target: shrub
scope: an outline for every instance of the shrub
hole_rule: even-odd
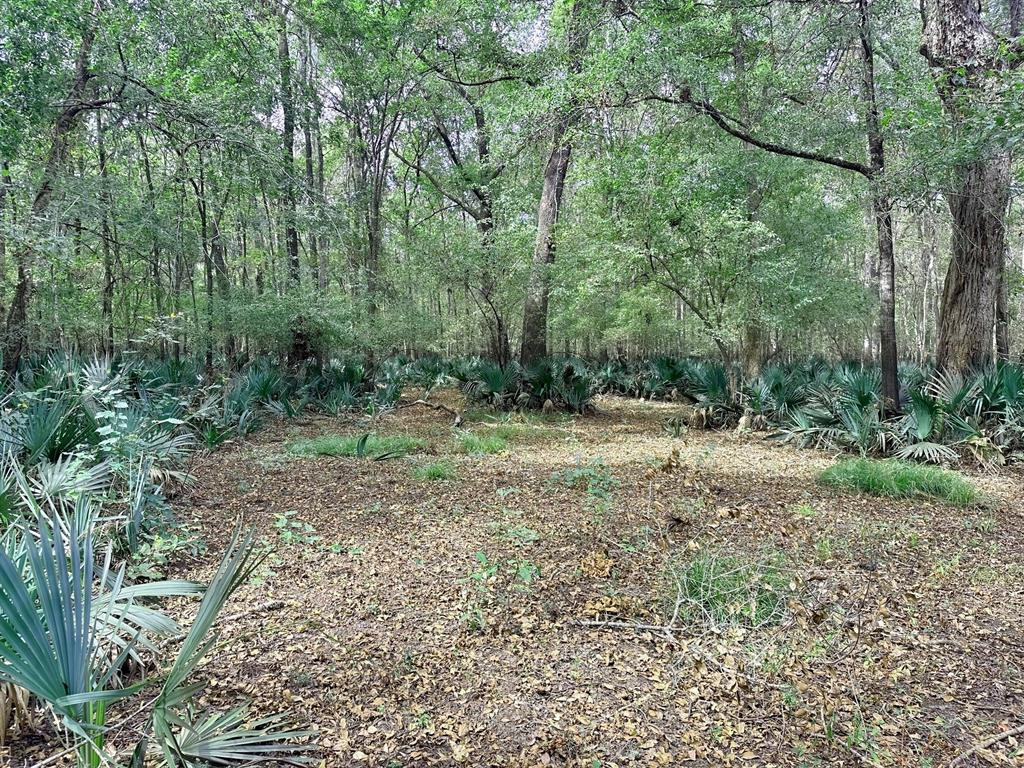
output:
[[[456,475],[456,469],[450,462],[442,460],[414,468],[412,472],[413,478],[420,481],[442,481],[454,479]]]
[[[765,557],[754,562],[746,562],[738,557],[704,553],[687,562],[673,565],[669,570],[670,607],[673,618],[681,617],[688,621],[705,623],[715,626],[730,624],[754,627],[776,624],[783,618],[786,608],[787,579],[780,569],[777,560]]]
[[[935,499],[959,506],[965,506],[978,502],[980,495],[976,488],[958,473],[930,466],[918,465],[895,459],[879,460],[858,458],[841,461],[823,472],[818,480],[824,484],[839,488],[862,491],[870,494],[898,498],[922,496]]]
[[[370,433],[359,436],[325,435],[314,438],[297,441],[289,445],[289,451],[297,456],[370,457],[375,459],[394,458],[407,455],[423,449],[427,444],[424,440],[406,435],[380,436]]]

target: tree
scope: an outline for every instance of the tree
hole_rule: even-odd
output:
[[[585,25],[583,0],[573,0],[564,20],[564,40],[568,87],[570,91],[564,104],[555,107],[550,149],[544,166],[542,190],[537,215],[537,234],[523,311],[523,327],[520,359],[524,366],[547,354],[547,329],[549,290],[549,268],[555,257],[555,228],[559,218],[566,177],[572,152],[572,142],[568,135],[571,127],[578,120],[580,107],[579,96],[572,89],[578,86],[575,82],[582,70],[582,61],[589,35]]]
[[[936,360],[939,367],[962,371],[991,361],[993,338],[1005,256],[1005,221],[1010,189],[1011,159],[1005,136],[988,123],[995,120],[986,107],[987,103],[998,104],[1008,97],[1007,76],[1019,65],[1021,51],[1018,37],[1008,47],[984,20],[980,4],[972,0],[930,0],[922,5],[925,41],[920,50],[931,67],[942,103],[954,155],[945,194],[952,218],[952,256],[943,287]],[[1013,32],[1019,31],[1020,10],[1017,4],[1012,15],[1015,20]]]

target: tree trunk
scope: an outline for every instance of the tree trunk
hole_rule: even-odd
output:
[[[882,374],[882,411],[899,410],[898,354],[897,350],[895,308],[895,265],[892,202],[883,190],[885,166],[884,144],[877,101],[874,68],[874,50],[872,29],[867,0],[859,0],[859,35],[861,43],[862,80],[866,105],[866,123],[869,160],[872,171],[870,182],[873,188],[872,206],[876,229],[879,259],[878,272],[880,365]]]
[[[3,160],[0,164],[0,314],[3,316],[7,285],[6,281],[7,267],[7,243],[6,234],[7,218],[6,213],[8,208],[13,206],[13,200],[8,202],[11,187],[9,165]]]
[[[114,349],[113,311],[114,281],[111,247],[111,236],[110,221],[112,202],[109,186],[107,160],[102,119],[102,112],[96,112],[97,153],[100,177],[101,248],[103,263],[103,283],[101,297],[101,308],[104,327],[103,349],[106,354],[113,355]]]
[[[952,255],[944,283],[938,334],[937,366],[962,371],[991,362],[996,312],[1004,259],[1006,210],[1009,198],[1011,156],[998,138],[974,149],[970,157],[956,161],[946,196],[952,216]],[[976,104],[997,104],[1007,97],[1004,72],[1010,64],[999,39],[985,23],[978,0],[927,0],[922,8],[925,25],[921,51],[931,65],[953,140],[973,131],[973,113]],[[1019,26],[1019,7],[1011,15]]]
[[[938,337],[937,363],[939,367],[962,371],[991,362],[996,303],[999,290],[1005,245],[1005,217],[1009,194],[1010,174],[1009,154],[1001,152],[992,157],[964,164],[959,168],[955,186],[947,193],[952,219],[952,257],[944,283]]]
[[[556,127],[553,146],[546,162],[537,223],[537,237],[525,300],[521,358],[521,362],[526,365],[547,354],[547,324],[549,293],[549,269],[554,260],[555,252],[555,226],[558,220],[565,179],[572,150],[571,143],[564,140],[568,122],[563,118]]]
[[[320,256],[317,229],[319,222],[319,209],[314,164],[314,151],[312,125],[312,99],[313,88],[311,70],[312,62],[311,35],[307,33],[302,53],[302,66],[301,79],[303,88],[302,115],[303,149],[305,176],[304,201],[307,211],[307,217],[312,223],[307,239],[310,256],[316,271],[315,280],[318,292],[322,292],[326,284],[321,274],[323,267]]]
[[[571,125],[576,119],[577,105],[575,97],[571,97],[568,104],[558,111],[549,154],[545,166],[541,198],[538,210],[537,233],[531,270],[528,281],[523,314],[523,333],[521,347],[521,361],[524,365],[547,355],[547,328],[550,281],[549,271],[555,256],[555,229],[559,217],[564,186],[572,150],[571,142],[565,138]],[[582,55],[587,43],[587,35],[581,25],[582,0],[574,0],[568,15],[565,29],[569,76],[578,75],[582,68]]]
[[[873,209],[876,225],[879,255],[879,300],[880,304],[879,325],[883,412],[898,410],[899,406],[898,358],[897,351],[895,311],[895,265],[892,208],[892,202],[887,196],[876,194],[873,199]]]
[[[280,95],[283,117],[282,147],[283,147],[282,210],[286,262],[289,282],[298,286],[300,280],[300,267],[298,234],[296,226],[296,198],[294,176],[295,109],[292,85],[292,65],[289,46],[289,38],[286,7],[282,5],[279,16],[278,51],[280,78]]]

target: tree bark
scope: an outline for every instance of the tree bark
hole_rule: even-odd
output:
[[[558,112],[552,138],[551,148],[545,164],[541,197],[538,210],[536,240],[526,293],[523,316],[523,327],[520,360],[525,365],[547,355],[547,326],[550,289],[550,267],[555,257],[555,231],[560,213],[563,191],[572,151],[572,143],[566,138],[570,128],[576,119],[577,106],[575,97],[570,97],[569,103]],[[581,28],[580,18],[582,0],[575,0],[567,18],[566,36],[570,76],[578,75],[581,70],[583,53],[588,37]]]
[[[937,366],[963,371],[991,363],[996,302],[999,290],[1005,245],[1005,214],[1009,196],[1010,162],[1008,153],[998,152],[992,157],[962,164],[947,198],[952,216],[952,259],[944,281],[938,337]]]
[[[990,363],[1005,247],[1005,220],[1009,197],[1011,155],[997,139],[977,148],[969,158],[956,161],[946,196],[953,222],[952,255],[944,283],[938,334],[937,367],[962,371]],[[976,104],[998,102],[1005,94],[1002,74],[1011,64],[1002,51],[1002,44],[982,18],[980,5],[974,0],[927,0],[923,7],[925,43],[920,50],[931,65],[953,140],[972,131],[971,114]]]
[[[875,222],[879,257],[879,316],[880,364],[882,375],[882,411],[899,410],[898,360],[895,312],[895,264],[892,201],[881,188],[884,182],[885,152],[877,101],[874,66],[875,56],[871,21],[867,0],[859,0],[859,34],[861,45],[862,77],[866,108],[865,120],[866,124],[869,160],[872,171],[870,181],[873,188],[872,205]]]
[[[549,294],[549,270],[555,256],[555,227],[559,217],[562,195],[572,149],[571,143],[564,139],[568,126],[564,118],[557,124],[553,144],[545,165],[542,191],[537,220],[537,235],[525,301],[521,355],[521,362],[525,365],[547,355],[547,325]]]
[[[7,241],[6,237],[7,209],[13,205],[13,200],[9,202],[11,184],[9,166],[6,159],[0,163],[0,315],[4,315],[4,302],[6,297],[7,283]]]
[[[283,4],[279,14],[278,52],[280,79],[280,98],[283,116],[282,146],[283,150],[282,209],[286,264],[289,282],[298,286],[301,273],[300,267],[298,233],[296,226],[296,198],[294,176],[295,166],[294,151],[295,129],[295,108],[292,84],[292,65],[289,44],[287,9]]]
[[[101,248],[103,263],[103,283],[101,295],[101,308],[104,327],[103,349],[106,354],[113,355],[114,349],[113,307],[114,288],[113,261],[111,251],[111,236],[110,221],[112,202],[109,185],[107,158],[102,117],[102,112],[96,112],[96,124],[97,150],[100,179]]]

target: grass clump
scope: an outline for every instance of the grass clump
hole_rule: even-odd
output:
[[[456,469],[452,463],[448,461],[443,460],[413,468],[412,475],[415,480],[422,481],[447,481],[455,478],[456,474]]]
[[[703,553],[691,560],[673,565],[669,571],[670,609],[673,617],[681,617],[688,621],[708,624],[714,627],[725,625],[737,625],[754,628],[779,623],[786,612],[786,594],[789,589],[788,579],[779,567],[778,558],[763,558],[750,562],[735,556]]]
[[[472,455],[482,455],[499,453],[507,449],[509,444],[509,439],[495,430],[485,433],[467,432],[458,435],[457,442],[460,449],[465,453]]]
[[[979,501],[980,495],[977,489],[963,477],[955,472],[935,467],[910,463],[894,459],[878,460],[863,458],[855,458],[841,461],[823,472],[818,480],[825,485],[894,498],[908,498],[922,496],[947,502],[959,506],[968,506]]]
[[[296,441],[289,448],[290,452],[299,456],[366,457],[377,459],[392,458],[404,456],[424,448],[426,444],[424,440],[405,435],[380,436],[370,433],[359,436],[325,435],[314,438]]]

